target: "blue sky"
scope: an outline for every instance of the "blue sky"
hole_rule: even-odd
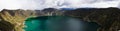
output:
[[[118,7],[119,9],[120,5],[120,0],[0,0],[0,9],[39,9],[40,10],[46,8],[87,8],[85,7],[90,8],[103,8],[114,7]]]

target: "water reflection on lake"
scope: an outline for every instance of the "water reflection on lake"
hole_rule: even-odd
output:
[[[97,23],[93,22],[89,22],[83,21],[80,19],[66,16],[39,16],[41,17],[31,18],[26,19],[25,24],[27,27],[23,28],[26,30],[24,31],[97,31],[97,29],[99,26]]]

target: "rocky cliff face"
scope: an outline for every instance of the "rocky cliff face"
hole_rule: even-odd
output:
[[[29,16],[33,16],[34,14],[34,12],[29,10],[30,11],[19,10],[21,9],[15,10],[10,10],[4,9],[4,10],[0,12],[0,14],[1,20],[5,20],[5,21],[9,22],[14,25],[15,28],[13,28],[17,31],[22,31],[22,29],[24,25],[25,24],[23,24],[25,19]],[[9,31],[11,31],[10,29]],[[6,23],[6,25],[7,25],[7,24]]]
[[[11,22],[9,23],[14,25],[14,27],[15,31],[23,31],[23,29],[22,29],[24,26],[24,22],[26,18],[30,17],[43,16],[50,16],[55,15],[59,15],[63,14],[59,11],[55,9],[49,8],[43,10],[42,11],[40,10],[24,10],[20,9],[14,10],[10,10],[4,9],[0,12],[0,16],[1,20],[6,20],[4,21]],[[10,24],[6,24],[4,25],[8,25]],[[0,27],[2,27],[1,25]],[[11,31],[10,29],[9,31]],[[50,10],[49,11],[49,9],[50,9]],[[52,11],[51,12],[51,10],[52,10]],[[1,29],[0,28],[0,30],[1,30]]]
[[[57,16],[55,15],[60,16],[69,16],[79,18],[85,21],[91,22],[95,22],[99,24],[100,26],[98,29],[98,31],[116,31],[120,30],[120,16],[119,12],[120,14],[120,9],[116,8],[81,8],[73,10],[68,10],[70,11],[66,10],[61,10],[50,8],[46,8],[48,9],[40,10],[23,10],[19,9],[15,10],[11,10],[3,9],[0,13],[0,21],[1,19],[0,23],[0,30],[5,29],[7,28],[3,28],[1,25],[9,25],[12,27],[7,31],[14,31],[12,30],[17,31],[24,31],[22,29],[24,26],[24,20],[29,17],[44,16]],[[1,22],[2,21],[6,21],[6,22]],[[8,23],[10,24],[6,24],[7,21]],[[3,26],[6,27],[10,27],[8,26]]]

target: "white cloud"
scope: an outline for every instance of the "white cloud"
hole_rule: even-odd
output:
[[[13,9],[20,8],[20,4],[15,0],[0,0],[0,8],[1,8],[4,9],[2,8]]]
[[[114,7],[118,7],[119,2],[115,1],[110,1],[106,2],[98,2],[90,4],[84,4],[80,7],[90,7],[99,8],[103,8]]]
[[[0,9],[5,9],[3,8],[8,9],[20,9],[18,8],[23,9],[42,9],[51,7],[56,8],[76,8],[89,7],[101,8],[114,7],[118,7],[120,2],[120,0],[0,0]]]

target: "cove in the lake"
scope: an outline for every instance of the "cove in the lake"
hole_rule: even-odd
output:
[[[96,23],[94,22],[89,22],[83,21],[80,19],[66,16],[41,16],[39,17],[29,18],[25,20],[25,24],[26,28],[25,26],[24,29],[26,31],[97,31],[97,28],[100,26]]]

